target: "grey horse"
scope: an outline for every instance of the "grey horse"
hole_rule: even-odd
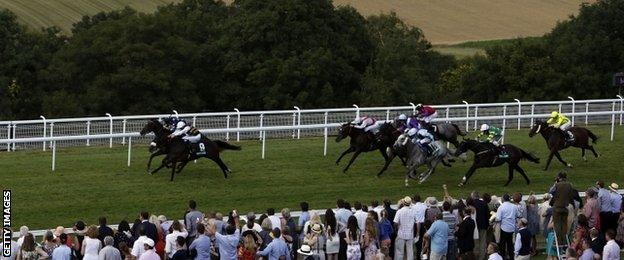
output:
[[[439,163],[443,164],[450,167],[451,165],[446,161],[452,161],[454,152],[450,151],[442,141],[438,140],[433,142],[435,150],[430,157],[426,157],[422,150],[417,145],[412,142],[406,134],[402,134],[397,140],[394,145],[394,149],[397,151],[403,151],[407,152],[408,156],[406,165],[407,169],[405,180],[405,187],[409,186],[409,179],[414,177],[415,172],[417,168],[423,165],[427,165],[427,170],[419,175],[419,184],[423,182],[432,174]]]
[[[443,123],[441,122],[436,124],[431,128],[433,128],[431,132],[435,135],[440,139],[452,143],[456,147],[458,147],[459,143],[457,139],[460,136],[465,136],[466,134],[465,132],[461,131],[457,124],[449,123]]]

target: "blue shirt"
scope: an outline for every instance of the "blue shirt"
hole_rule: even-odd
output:
[[[203,235],[200,235],[193,241],[189,247],[189,251],[195,248],[197,252],[197,256],[194,258],[198,260],[205,259],[210,259],[211,255],[210,251],[211,249],[211,245],[210,238],[202,234]]]
[[[67,246],[64,244],[63,244],[53,250],[52,255],[52,259],[55,260],[70,260],[71,258],[71,249]]]
[[[388,219],[383,219],[385,220],[379,223],[380,236],[380,240],[383,240],[390,239],[391,234],[393,233],[393,229],[392,224]]]
[[[496,213],[496,221],[501,221],[501,230],[508,233],[513,233],[516,228],[516,221],[520,216],[517,206],[507,201],[502,204],[498,209]]]
[[[215,234],[217,247],[219,247],[220,259],[226,259],[237,260],[237,248],[240,238],[240,230],[236,229],[235,233],[231,235],[222,235],[218,233]]]
[[[282,239],[278,238],[276,238],[269,244],[267,246],[264,250],[257,252],[257,255],[264,256],[268,256],[268,260],[278,260],[280,256],[285,256],[287,260],[291,259],[290,253],[287,245]]]
[[[612,211],[610,199],[610,192],[607,190],[603,188],[599,188],[598,192],[598,196],[600,203],[600,211],[603,212],[610,212]]]
[[[611,209],[612,213],[616,213],[619,214],[621,210],[622,200],[622,195],[619,194],[615,192],[611,192],[610,194],[611,204]]]
[[[442,220],[436,220],[429,229],[429,230],[425,233],[431,237],[431,251],[440,254],[446,254],[448,246],[448,224]]]
[[[343,208],[339,208],[341,209],[338,209],[335,215],[336,215],[337,222],[340,223],[346,228],[349,217],[353,215],[353,213],[349,210]]]
[[[310,215],[308,211],[303,211],[305,212],[302,212],[298,220],[298,226],[303,227],[306,222],[310,220]]]

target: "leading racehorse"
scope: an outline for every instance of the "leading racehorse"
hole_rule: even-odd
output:
[[[409,178],[414,178],[415,170],[422,165],[427,165],[427,170],[419,175],[419,183],[423,182],[432,174],[439,163],[443,164],[450,167],[451,166],[446,160],[452,160],[452,154],[440,140],[432,142],[435,148],[431,155],[427,156],[416,144],[405,135],[400,135],[393,146],[393,149],[400,152],[405,152],[408,156],[406,164],[408,171],[407,169],[405,180],[405,187],[409,186]]]
[[[347,154],[352,152],[354,153],[352,157],[349,162],[343,170],[345,174],[350,166],[359,155],[360,153],[364,152],[368,152],[376,150],[379,150],[383,157],[386,162],[389,160],[388,156],[386,152],[386,146],[377,142],[375,137],[371,132],[366,132],[362,129],[355,128],[353,124],[349,123],[345,123],[340,126],[338,130],[338,135],[334,141],[339,142],[345,138],[350,137],[350,143],[349,148],[344,151],[339,157],[336,161],[336,165],[338,165],[341,159]]]
[[[553,155],[556,156],[559,161],[566,166],[572,167],[572,164],[565,162],[559,153],[559,151],[567,148],[571,146],[574,147],[581,148],[583,161],[586,161],[585,153],[585,149],[590,149],[596,158],[600,157],[593,147],[589,142],[589,138],[595,144],[598,138],[596,135],[589,130],[581,127],[573,127],[568,130],[574,134],[574,141],[570,142],[567,142],[563,131],[550,126],[545,122],[537,119],[528,136],[532,137],[539,133],[544,137],[550,153],[544,170],[547,170],[551,162]]]

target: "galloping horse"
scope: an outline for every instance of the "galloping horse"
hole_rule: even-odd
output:
[[[384,166],[381,170],[377,175],[377,177],[380,177],[382,173],[386,170],[393,159],[398,155],[404,166],[406,163],[407,153],[403,151],[397,151],[392,147],[396,141],[402,133],[392,123],[386,122],[380,126],[376,135],[376,139],[377,143],[385,147],[386,147],[386,154],[388,155],[388,159],[385,162]]]
[[[465,139],[459,146],[454,156],[457,156],[470,150],[475,154],[473,163],[462,179],[462,181],[459,185],[460,187],[466,184],[468,180],[478,168],[487,168],[496,167],[506,163],[508,164],[508,179],[504,186],[506,186],[513,180],[513,171],[516,170],[525,178],[527,185],[531,182],[523,169],[518,164],[522,158],[535,163],[539,163],[539,158],[532,155],[513,145],[502,145],[501,148],[507,153],[508,158],[499,158],[499,150],[493,144],[479,142],[475,140],[469,140]]]
[[[597,136],[587,129],[579,127],[573,127],[569,129],[574,134],[574,141],[570,143],[566,141],[563,131],[550,126],[545,121],[537,120],[530,131],[529,136],[532,137],[539,133],[544,137],[550,153],[544,170],[547,170],[554,155],[563,164],[568,167],[572,167],[572,164],[565,162],[559,153],[559,151],[567,148],[571,146],[581,148],[583,161],[586,161],[585,153],[585,149],[589,149],[597,159],[599,156],[593,147],[589,142],[590,138],[595,145],[598,138]]]
[[[420,148],[410,140],[406,141],[407,135],[400,135],[393,146],[393,149],[399,151],[408,153],[408,159],[406,163],[407,169],[405,180],[405,187],[409,186],[409,178],[414,178],[415,170],[419,167],[426,164],[428,168],[427,170],[419,175],[419,183],[423,182],[434,172],[436,167],[440,163],[450,167],[451,165],[446,162],[445,159],[451,159],[452,154],[440,140],[431,143],[437,148],[431,156],[426,156]]]
[[[457,139],[460,136],[465,136],[466,134],[467,133],[461,131],[458,125],[451,123],[437,123],[439,124],[434,124],[435,131],[430,131],[436,136],[436,140],[438,138],[453,144],[456,147],[458,147],[459,143]]]
[[[141,135],[153,132],[156,136],[155,140],[158,146],[164,146],[164,149],[158,149],[167,154],[163,160],[161,166],[148,173],[152,174],[158,171],[164,167],[172,167],[171,178],[172,182],[175,173],[180,173],[188,162],[203,157],[213,160],[220,167],[226,179],[231,171],[219,157],[220,152],[227,149],[232,150],[241,150],[240,146],[235,146],[225,142],[217,140],[213,141],[202,135],[201,141],[197,145],[203,148],[201,152],[193,152],[185,142],[179,138],[168,138],[168,130],[163,131],[164,127],[157,119],[150,119],[141,131]],[[153,157],[155,153],[150,157],[150,162]],[[149,170],[149,162],[148,167]]]
[[[383,144],[379,144],[372,133],[366,132],[362,129],[355,128],[351,123],[345,123],[339,127],[338,131],[338,135],[334,141],[339,142],[345,138],[350,136],[350,144],[349,148],[344,151],[339,157],[336,161],[336,165],[338,165],[341,159],[347,154],[352,152],[354,153],[352,157],[349,162],[343,170],[343,173],[347,173],[346,172],[350,166],[359,155],[360,153],[364,152],[368,152],[376,150],[379,150],[387,164],[389,158],[386,152],[386,148]]]

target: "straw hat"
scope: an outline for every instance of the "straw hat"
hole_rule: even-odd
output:
[[[305,244],[303,244],[300,249],[297,250],[298,253],[302,255],[308,256],[312,255],[311,248],[309,245]]]
[[[617,183],[611,183],[611,185],[609,187],[612,191],[617,192],[618,192],[619,186]]]

